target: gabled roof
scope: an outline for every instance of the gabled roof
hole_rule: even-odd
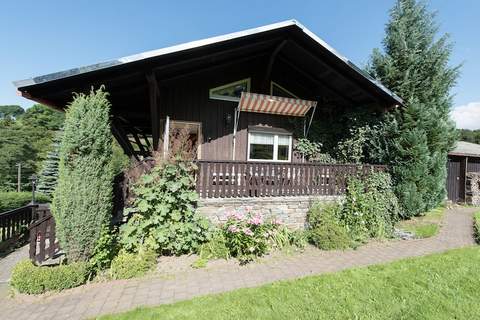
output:
[[[14,84],[21,93],[28,98],[33,98],[42,99],[42,97],[29,94],[37,87],[70,78],[107,70],[138,63],[144,61],[159,60],[164,57],[165,58],[203,48],[212,47],[237,40],[264,34],[278,30],[293,28],[298,29],[306,40],[310,40],[321,50],[327,52],[338,67],[351,75],[356,74],[356,78],[368,85],[375,87],[379,95],[384,95],[383,99],[391,101],[391,104],[403,104],[402,99],[358,67],[297,21],[295,19],[277,23],[260,27],[195,41],[189,42],[160,49],[145,52],[87,66],[75,68],[63,71],[35,77],[23,80],[14,81]]]
[[[480,145],[478,144],[462,141],[457,141],[455,148],[450,152],[449,151],[449,155],[458,156],[480,157]]]

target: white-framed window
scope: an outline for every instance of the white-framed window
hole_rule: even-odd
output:
[[[273,96],[277,96],[289,98],[294,98],[299,99],[299,97],[290,91],[279,85],[278,83],[271,81],[270,88],[270,94]]]
[[[288,134],[284,134],[263,132],[248,132],[248,161],[264,161],[287,162],[291,162],[292,140],[292,136]]]
[[[214,88],[210,89],[209,94],[209,98],[212,99],[230,101],[238,102],[240,98],[242,92],[250,92],[250,87],[251,79],[247,78],[234,82],[230,83]]]

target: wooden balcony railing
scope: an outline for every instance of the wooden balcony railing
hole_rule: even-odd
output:
[[[36,205],[29,205],[1,213],[0,214],[0,251],[5,250],[27,235],[28,235],[28,226],[34,219]]]
[[[311,195],[340,195],[345,193],[346,184],[348,176],[364,176],[372,172],[385,171],[387,166],[379,165],[359,165],[299,163],[257,162],[225,161],[211,161],[201,160],[197,162],[199,168],[196,178],[196,188],[201,198],[221,198],[254,197],[290,196]]]

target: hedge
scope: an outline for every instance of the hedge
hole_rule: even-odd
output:
[[[3,212],[15,209],[26,205],[30,203],[32,199],[32,192],[0,192],[0,212]],[[45,203],[50,202],[50,198],[46,195],[37,193],[36,196],[36,202],[41,203]]]
[[[37,266],[27,259],[18,263],[13,269],[11,279],[11,286],[16,289],[21,293],[32,294],[39,294],[48,291],[58,291],[78,286],[86,282],[88,271],[86,263],[74,263],[66,265],[48,266]]]
[[[480,211],[479,211],[474,214],[474,237],[476,241],[476,242],[480,244]]]

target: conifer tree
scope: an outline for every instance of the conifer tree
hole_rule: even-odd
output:
[[[60,158],[58,183],[54,193],[52,204],[52,212],[55,218],[57,233],[61,248],[64,250],[69,261],[85,261],[91,256],[102,229],[107,224],[112,213],[112,186],[113,176],[111,163],[112,159],[112,136],[110,130],[109,114],[110,104],[107,98],[107,94],[102,88],[87,95],[81,94],[76,95],[72,103],[67,108],[63,136],[60,146]]]
[[[452,67],[449,63],[452,47],[448,34],[438,36],[438,25],[435,20],[435,14],[428,11],[425,2],[414,0],[398,0],[390,12],[390,20],[386,26],[386,35],[383,41],[383,51],[374,49],[368,71],[403,99],[405,107],[399,108],[387,117],[383,127],[383,153],[379,158],[390,165],[397,195],[403,208],[405,216],[417,215],[439,204],[445,197],[445,186],[447,153],[453,146],[456,136],[455,127],[449,116],[452,103],[450,91],[455,84],[459,71],[459,67]]]
[[[44,161],[42,171],[40,172],[38,186],[37,188],[38,192],[51,196],[53,193],[57,184],[58,175],[59,155],[59,148],[63,131],[58,131],[54,139],[51,151],[48,152],[45,160]]]

